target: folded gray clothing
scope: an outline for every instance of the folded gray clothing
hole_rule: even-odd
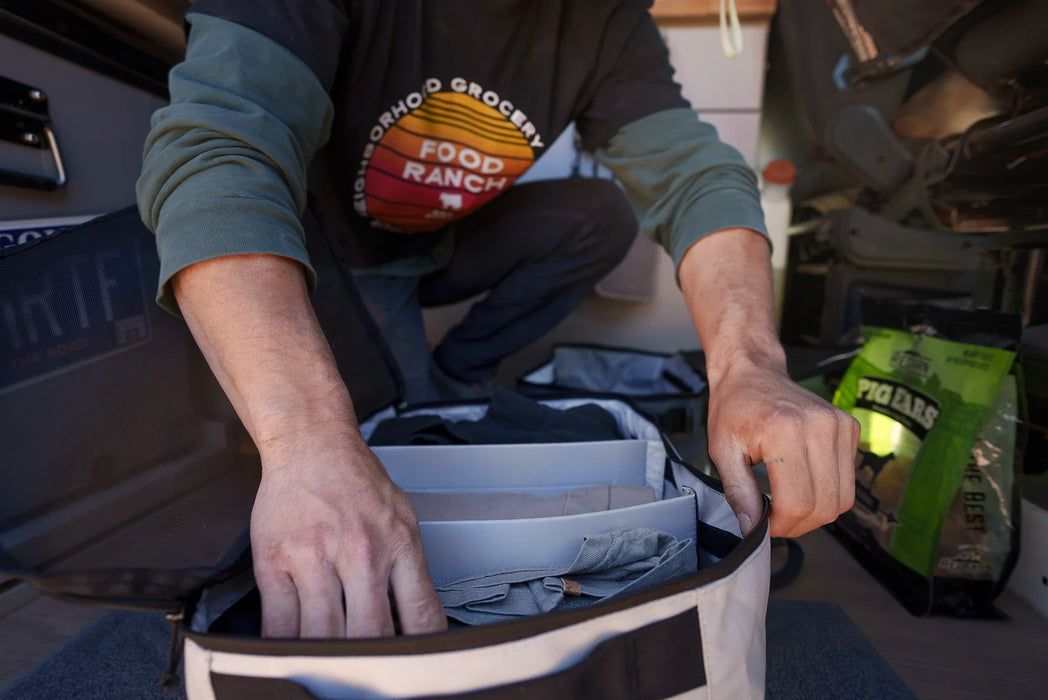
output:
[[[570,566],[532,567],[500,571],[450,582],[437,582],[436,591],[449,618],[468,625],[483,625],[519,617],[539,615],[553,610],[572,609],[610,598],[635,593],[697,570],[697,552],[691,539],[679,541],[673,535],[650,528],[620,528],[601,534],[586,536],[576,560]]]
[[[485,492],[453,493],[407,492],[419,521],[493,520],[551,517],[607,511],[654,502],[655,498],[654,489],[646,486],[597,485],[554,494],[538,495],[525,493]]]

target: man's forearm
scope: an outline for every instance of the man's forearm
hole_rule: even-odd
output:
[[[740,363],[758,363],[785,371],[785,357],[775,331],[769,245],[765,236],[748,229],[735,228],[719,231],[702,238],[685,253],[679,268],[680,284],[705,352],[710,383],[714,384],[727,372]]]
[[[402,630],[408,633],[437,631],[446,627],[443,611],[430,581],[417,522],[408,498],[395,486],[360,436],[349,395],[311,307],[300,263],[277,255],[226,256],[184,268],[174,278],[174,294],[193,334],[261,452],[262,476],[252,513],[251,528],[255,578],[262,598],[262,634],[277,637],[329,637],[393,635],[394,627],[388,592],[395,594]]]
[[[699,240],[685,254],[679,269],[681,286],[705,351],[710,389],[708,422],[709,451],[745,534],[757,523],[764,505],[751,465],[761,462],[766,464],[773,502],[770,524],[770,536],[797,536],[831,521],[850,507],[854,496],[854,456],[859,434],[857,421],[791,381],[786,370],[785,354],[775,332],[769,248],[765,237],[749,229],[721,229]]]
[[[260,450],[284,440],[315,432],[326,427],[355,430],[356,425],[350,398],[311,306],[300,263],[274,255],[242,255],[219,258],[187,267],[174,278],[174,291],[181,310],[203,353]]]

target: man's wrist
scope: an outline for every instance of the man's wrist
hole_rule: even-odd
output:
[[[785,356],[774,326],[769,247],[764,235],[747,228],[731,228],[716,232],[699,240],[685,253],[679,268],[681,287],[706,354],[708,379],[713,390],[724,376],[739,371],[762,369],[786,373]]]
[[[773,335],[767,335],[762,338],[758,336],[748,337],[744,339],[732,339],[722,338],[718,339],[717,350],[707,353],[707,378],[713,392],[725,377],[735,373],[755,370],[770,371],[786,375],[787,371],[785,353],[777,338]]]
[[[362,442],[351,401],[344,387],[340,386],[310,397],[303,394],[279,398],[260,409],[256,415],[257,434],[253,436],[257,446],[263,454],[281,452],[307,441],[342,442]]]

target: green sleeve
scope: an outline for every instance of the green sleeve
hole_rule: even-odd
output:
[[[622,185],[637,215],[642,231],[664,247],[678,266],[687,249],[705,235],[730,227],[749,228],[767,236],[755,174],[736,149],[720,141],[714,126],[700,121],[693,109],[677,108],[660,111],[627,124],[594,154],[597,161],[612,171]]]
[[[179,313],[168,282],[176,272],[197,262],[235,254],[264,253],[284,256],[301,262],[312,287],[316,276],[309,263],[301,220],[307,203],[306,172],[310,160],[328,138],[333,112],[332,102],[315,74],[294,54],[261,34],[227,20],[192,13],[187,17],[191,25],[185,61],[171,71],[169,83],[172,104],[155,112],[145,146],[143,170],[137,184],[138,205],[144,222],[156,235],[161,266],[157,302],[169,311]]]

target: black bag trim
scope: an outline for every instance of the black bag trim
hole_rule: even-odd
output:
[[[436,696],[416,696],[413,700],[512,700],[519,698],[601,698],[605,700],[659,700],[673,697],[706,685],[699,620],[694,610],[688,610],[669,618],[655,622],[599,643],[579,662],[564,670],[537,678],[480,690]],[[300,684],[290,680],[238,676],[211,672],[211,683],[217,700],[311,700],[316,697]]]
[[[292,680],[283,678],[265,678],[241,676],[211,672],[210,677],[211,686],[216,700],[318,700],[307,688]]]
[[[248,570],[252,564],[251,552],[248,543],[248,533],[246,529],[231,550],[232,555],[214,567],[203,567],[176,569],[122,568],[42,574],[22,566],[0,546],[0,572],[17,578],[50,597],[70,602],[136,610],[178,612],[204,589],[227,581]]]
[[[720,562],[697,573],[633,595],[600,602],[581,610],[557,611],[545,615],[466,629],[422,635],[370,639],[288,640],[186,631],[184,636],[208,651],[279,656],[311,655],[316,656],[339,656],[344,655],[377,656],[423,654],[471,649],[508,642],[549,632],[711,584],[734,573],[761,545],[769,526],[770,502],[765,498],[764,513],[755,528]],[[185,617],[187,621],[193,618],[193,610],[187,610]]]
[[[697,544],[700,550],[707,552],[721,559],[726,557],[743,541],[740,537],[730,532],[700,521]]]
[[[182,608],[187,598],[196,595],[186,591],[195,591],[221,583],[233,576],[227,572],[203,569],[158,570],[154,569],[130,569],[87,571],[50,575],[36,575],[3,566],[3,573],[12,575],[49,597],[68,602],[132,610],[176,612]]]

